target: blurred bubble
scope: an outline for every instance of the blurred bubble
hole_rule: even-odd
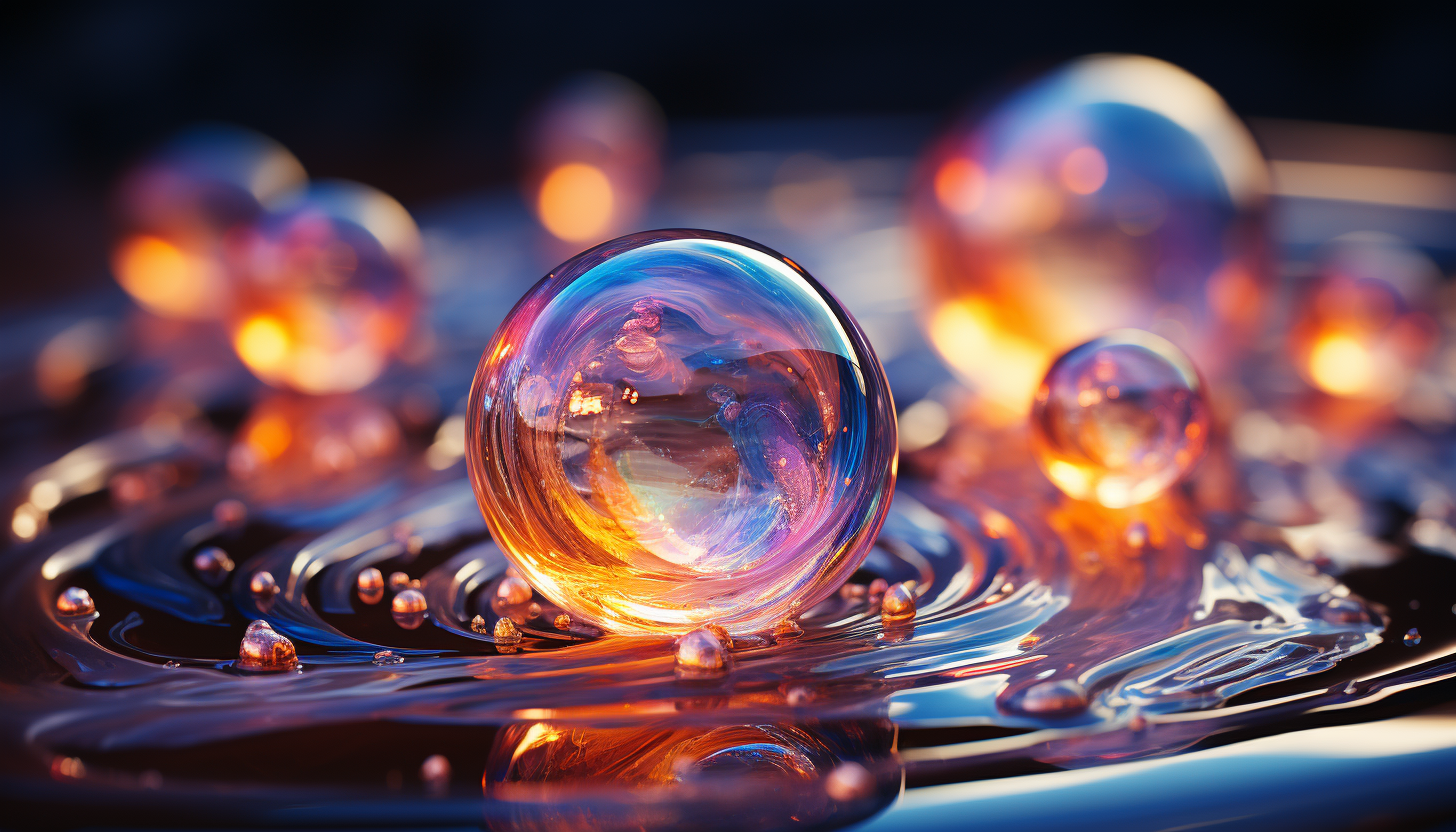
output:
[[[373,567],[369,567],[360,571],[356,580],[357,591],[360,599],[366,604],[373,605],[382,600],[384,585],[383,577],[379,569]]]
[[[1038,464],[1059,488],[1073,498],[1098,502],[1112,509],[1141,503],[1156,497],[1190,470],[1206,448],[1210,417],[1203,384],[1191,362],[1170,342],[1140,330],[1119,330],[1077,347],[1056,360],[1037,391],[1031,416],[1031,434]]]
[[[1320,252],[1317,275],[1305,283],[1294,305],[1294,319],[1289,330],[1289,347],[1296,365],[1306,380],[1320,390],[1335,396],[1389,402],[1400,396],[1436,346],[1437,325],[1425,310],[1440,273],[1431,259],[1402,241],[1385,235],[1355,234],[1335,239]]]
[[[590,73],[573,78],[557,90],[532,118],[527,131],[528,163],[528,187],[538,218],[550,233],[564,241],[575,243],[597,242],[630,227],[641,215],[660,178],[664,122],[657,104],[645,90],[624,77],[605,73]]]
[[[237,479],[258,487],[279,488],[284,486],[317,483],[319,479],[348,474],[391,457],[401,444],[400,429],[390,409],[360,396],[311,397],[278,392],[255,405],[236,434],[227,459],[229,472]]]
[[[143,307],[165,317],[193,319],[218,317],[225,312],[231,295],[222,251],[225,237],[237,227],[255,220],[265,209],[293,195],[307,183],[303,167],[285,148],[265,136],[237,127],[216,125],[195,128],[179,135],[131,171],[119,185],[117,200],[121,234],[112,252],[112,269],[120,285]]]
[[[367,186],[345,182],[324,182],[310,186],[307,192],[281,209],[229,237],[228,265],[236,283],[236,300],[227,320],[234,349],[245,365],[264,382],[310,394],[353,391],[374,381],[404,346],[418,305],[419,233],[410,215],[392,198]]]
[[[986,398],[1016,413],[1025,413],[1037,380],[1057,353],[1111,328],[1133,325],[1160,333],[1190,352],[1205,369],[1220,373],[1259,320],[1266,293],[1262,217],[1266,184],[1266,167],[1250,135],[1213,90],[1185,71],[1150,57],[1099,55],[1078,60],[1023,88],[974,124],[953,129],[931,150],[914,199],[913,220],[922,247],[931,298],[925,320],[930,338],[945,359]]]

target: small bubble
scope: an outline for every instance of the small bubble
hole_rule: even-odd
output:
[[[297,657],[295,648],[291,640],[274,631],[266,621],[255,620],[248,627],[241,643],[237,665],[245,669],[272,671],[293,669],[297,664]]]
[[[93,599],[86,590],[78,587],[69,587],[58,596],[56,606],[58,613],[67,616],[76,616],[89,615],[95,612],[95,605]]]
[[[538,603],[532,602],[527,609],[527,614],[528,618],[533,619],[541,617],[542,613],[542,609]]]
[[[226,499],[217,503],[213,509],[213,517],[216,523],[226,528],[233,529],[242,527],[247,522],[248,512],[246,505],[237,499]]]
[[[555,628],[562,631],[566,631],[570,629],[572,621],[569,615],[565,613],[561,613],[556,616],[553,622]]]
[[[493,633],[494,638],[497,644],[512,645],[519,643],[523,636],[510,618],[502,617],[495,622]]]
[[[404,657],[395,653],[390,650],[382,650],[373,655],[372,663],[377,666],[396,665],[404,662]]]
[[[270,597],[279,592],[279,588],[270,572],[266,571],[259,571],[253,575],[250,581],[250,590],[254,595],[262,597]]]
[[[174,660],[169,660],[163,664],[163,667],[169,669],[179,669],[182,665],[178,662]]]
[[[1408,646],[1415,646],[1421,644],[1421,636],[1416,628],[1411,628],[1404,636],[1404,643]]]
[[[678,640],[675,653],[676,674],[684,678],[699,678],[717,676],[725,673],[729,662],[727,650],[717,636],[704,628],[687,633]]]
[[[451,772],[451,766],[447,758],[442,755],[436,754],[424,759],[420,769],[420,777],[429,792],[435,796],[441,796],[448,791]]]
[[[397,571],[390,574],[388,581],[389,587],[391,591],[398,592],[410,588],[411,579],[405,572]]]
[[[1013,708],[1027,714],[1046,716],[1063,716],[1079,713],[1087,708],[1089,701],[1088,694],[1081,684],[1074,680],[1064,679],[1038,683],[1024,690],[1013,703]]]
[[[229,556],[223,549],[214,546],[205,548],[194,555],[192,562],[194,570],[210,583],[216,584],[236,567]]]
[[[847,761],[839,764],[825,779],[825,788],[828,795],[832,800],[843,803],[862,800],[873,795],[875,790],[874,776],[864,766],[852,761]]]
[[[916,611],[916,604],[914,596],[904,583],[897,583],[890,586],[884,594],[881,603],[881,617],[884,622],[899,622],[914,618]]]
[[[524,604],[532,599],[532,590],[528,584],[521,579],[511,576],[507,576],[501,580],[496,589],[496,598],[505,605],[514,606]]]
[[[471,620],[470,625],[471,630],[477,633],[484,634],[487,630],[487,625],[483,616],[479,615],[475,615]]]
[[[391,606],[393,613],[417,613],[424,612],[427,608],[427,603],[425,598],[419,590],[411,588],[402,591],[393,598]]]
[[[356,581],[359,599],[369,605],[377,604],[383,597],[384,580],[381,572],[378,568],[369,567],[360,571]]]

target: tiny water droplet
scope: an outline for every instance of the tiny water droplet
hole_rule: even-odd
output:
[[[1038,683],[1024,690],[1012,703],[1013,709],[1029,714],[1044,716],[1064,716],[1082,712],[1089,704],[1088,694],[1081,684],[1074,680],[1064,679]]]
[[[471,630],[477,633],[484,634],[487,630],[486,620],[480,615],[476,615],[471,619],[470,626]]]
[[[722,626],[715,623],[710,623],[701,628],[710,632],[721,642],[725,649],[730,650],[734,649],[735,644],[732,635]]]
[[[279,592],[279,588],[270,572],[266,571],[259,571],[252,576],[250,582],[250,590],[254,595],[262,597],[270,597]]]
[[[402,591],[392,599],[391,609],[395,613],[417,613],[424,612],[427,608],[427,603],[423,594],[417,589],[409,588]]]
[[[424,759],[420,769],[420,777],[429,792],[435,796],[443,795],[448,791],[451,772],[451,766],[448,759],[444,755],[436,754]]]
[[[496,587],[496,597],[502,604],[513,606],[524,604],[532,599],[532,590],[526,582],[513,576],[505,576]]]
[[[803,631],[796,619],[786,618],[775,625],[771,633],[774,638],[779,641],[789,641],[797,639],[803,635]]]
[[[384,580],[381,571],[376,568],[370,567],[362,570],[358,575],[356,581],[359,598],[366,604],[373,605],[378,603],[383,597]]]
[[[1348,695],[1355,695],[1358,691],[1358,687],[1354,681],[1351,681],[1344,686],[1344,693]]]
[[[252,670],[274,671],[293,669],[298,662],[295,648],[291,640],[273,630],[266,621],[255,620],[248,627],[240,646],[237,666]]]
[[[1404,643],[1408,646],[1415,646],[1420,644],[1421,640],[1421,636],[1416,628],[1412,628],[1404,635]]]
[[[572,621],[569,615],[565,613],[561,613],[556,616],[553,622],[555,628],[562,631],[566,631],[570,629]]]
[[[410,577],[404,572],[397,571],[390,574],[388,584],[391,591],[398,592],[410,588]]]
[[[840,803],[862,800],[873,795],[875,790],[874,776],[861,764],[851,761],[839,763],[825,779],[825,789],[831,799]]]
[[[1135,712],[1130,718],[1127,724],[1128,729],[1132,732],[1140,734],[1146,730],[1148,726],[1148,722],[1145,716],[1140,712]]]
[[[216,584],[236,567],[229,556],[223,549],[214,546],[205,548],[195,554],[192,560],[193,568],[209,583]]]
[[[883,622],[902,622],[913,618],[916,613],[916,604],[914,596],[909,588],[903,583],[897,583],[890,586],[884,594],[881,603],[881,616]]]
[[[681,678],[701,678],[722,675],[726,670],[729,662],[727,650],[717,636],[707,628],[700,628],[684,635],[678,640],[675,653],[676,674]]]
[[[541,617],[542,609],[538,603],[532,602],[527,609],[527,614],[528,618],[533,619]]]
[[[874,578],[868,586],[868,594],[872,597],[877,597],[883,595],[889,586],[889,582],[882,578]]]
[[[522,637],[520,632],[511,619],[503,617],[497,620],[494,626],[493,634],[497,644],[513,645],[519,643]]]
[[[383,650],[378,652],[373,656],[372,663],[377,666],[396,665],[404,662],[404,657],[389,650]]]
[[[163,664],[163,667],[169,669],[179,669],[182,665],[178,662],[174,660],[169,660]]]
[[[85,589],[77,587],[68,587],[58,597],[56,603],[57,610],[61,615],[72,616],[90,615],[95,612],[95,602]]]

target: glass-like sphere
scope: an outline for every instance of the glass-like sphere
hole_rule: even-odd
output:
[[[481,360],[471,391],[466,443],[471,476],[479,502],[498,542],[529,583],[578,619],[618,633],[684,633],[713,622],[737,633],[765,630],[830,594],[861,564],[882,525],[893,489],[897,448],[894,408],[882,368],[855,321],[817,282],[789,260],[748,240],[706,231],[672,230],[639,233],[598,246],[568,261],[537,284],[507,316]]]
[[[120,284],[142,307],[163,317],[196,319],[220,317],[232,296],[223,259],[223,240],[230,230],[250,222],[269,207],[299,192],[307,182],[303,167],[287,149],[267,137],[242,128],[214,124],[183,132],[133,169],[119,184],[117,196],[118,220],[121,232],[112,254],[113,273]]]
[[[325,182],[312,185],[303,197],[276,214],[264,218],[231,241],[228,261],[237,283],[237,297],[228,323],[236,352],[253,373],[270,384],[312,394],[353,391],[375,380],[406,341],[418,302],[414,279],[419,251],[419,232],[408,212],[393,199],[371,187],[347,182]]]
[[[1118,330],[1074,348],[1056,360],[1035,394],[1031,417],[1031,436],[1036,459],[1051,481],[1072,498],[1094,501],[1111,508],[1120,508],[1152,500],[1187,473],[1205,452],[1210,420],[1203,382],[1191,361],[1173,344],[1153,334],[1137,330]]]
[[[915,194],[913,217],[931,296],[925,320],[929,336],[944,357],[984,398],[1024,414],[1037,380],[1054,355],[1115,327],[1139,327],[1159,333],[1189,352],[1204,369],[1217,375],[1232,362],[1231,349],[1260,319],[1268,282],[1262,221],[1267,169],[1250,134],[1211,88],[1183,70],[1149,57],[1098,55],[1077,60],[1022,89],[979,120],[951,131],[930,151]]]

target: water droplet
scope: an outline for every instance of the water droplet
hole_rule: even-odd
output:
[[[1344,687],[1344,693],[1352,696],[1358,694],[1358,685],[1353,681],[1349,681]]]
[[[916,613],[916,603],[914,595],[904,583],[897,583],[890,586],[883,596],[881,603],[881,615],[883,622],[902,622],[913,618]]]
[[[734,649],[734,640],[731,634],[723,627],[715,623],[710,623],[701,628],[713,634],[728,651]]]
[[[1415,646],[1421,644],[1421,636],[1416,628],[1411,628],[1404,636],[1404,643],[1408,646]]]
[[[397,665],[404,662],[404,657],[389,650],[383,650],[378,652],[373,656],[372,663],[377,666]]]
[[[875,781],[873,775],[861,764],[851,761],[845,761],[836,766],[825,779],[824,784],[828,796],[836,802],[845,803],[863,800],[873,795],[875,791]]]
[[[266,571],[259,571],[253,575],[250,581],[250,590],[254,595],[262,597],[270,597],[279,592],[279,588],[270,572]]]
[[[241,642],[237,666],[251,670],[272,671],[293,669],[297,664],[296,650],[291,640],[273,630],[266,621],[256,620],[249,625]]]
[[[526,582],[516,577],[505,576],[496,587],[496,597],[503,605],[514,606],[524,604],[532,599],[532,590]]]
[[[542,613],[542,609],[538,603],[532,602],[527,608],[527,619],[535,619],[541,617]]]
[[[216,585],[236,567],[229,556],[223,549],[214,546],[205,548],[194,555],[192,562],[194,570],[208,583]]]
[[[873,598],[881,596],[886,592],[889,586],[888,581],[882,578],[874,578],[868,586],[868,594]]]
[[[67,616],[76,616],[89,615],[95,612],[95,605],[93,599],[85,589],[78,587],[68,587],[57,597],[56,606],[58,613]]]
[[[1082,712],[1088,707],[1089,701],[1088,694],[1081,684],[1072,679],[1063,679],[1037,683],[1027,688],[1011,701],[1011,708],[1023,713],[1041,716],[1066,716]]]
[[[174,660],[169,660],[163,664],[163,667],[169,669],[179,669],[182,665],[178,662]]]
[[[508,618],[502,617],[495,622],[493,633],[494,639],[498,645],[513,645],[519,643],[522,638],[521,633],[512,620]]]
[[[1211,420],[1201,377],[1186,356],[1167,340],[1141,330],[1119,330],[1072,349],[1057,359],[1048,371],[1043,386],[1049,394],[1033,402],[1030,428],[1037,461],[1048,478],[1069,496],[1115,508],[1140,504],[1157,496],[1187,473],[1204,453]],[[1120,393],[1115,397],[1107,394],[1115,387]]]
[[[405,572],[397,571],[390,574],[388,581],[390,590],[394,592],[398,592],[410,588],[411,584],[411,579]]]
[[[570,630],[572,623],[571,617],[565,613],[561,613],[556,616],[553,622],[554,627],[558,630],[562,631],[566,631]]]
[[[428,605],[424,596],[418,589],[408,588],[398,593],[392,601],[391,608],[392,616],[398,625],[405,629],[417,629],[423,622]]]
[[[384,583],[383,576],[379,569],[372,567],[368,567],[359,572],[356,582],[359,598],[366,604],[373,605],[382,600]]]
[[[442,755],[436,754],[424,759],[420,769],[420,778],[430,793],[435,796],[441,796],[448,792],[451,773],[451,766],[447,758]]]
[[[237,499],[225,499],[217,503],[213,509],[213,515],[214,521],[224,528],[231,529],[241,528],[247,522],[248,512],[246,505]]]
[[[680,678],[704,678],[722,675],[727,670],[729,659],[727,649],[714,633],[704,628],[692,631],[678,639],[675,654],[676,672]]]
[[[477,633],[483,634],[487,632],[487,626],[486,621],[482,615],[476,615],[471,619],[470,626],[471,630]]]
[[[783,620],[776,624],[771,633],[775,640],[781,642],[794,640],[799,638],[803,635],[803,631],[796,619],[789,618]]]

